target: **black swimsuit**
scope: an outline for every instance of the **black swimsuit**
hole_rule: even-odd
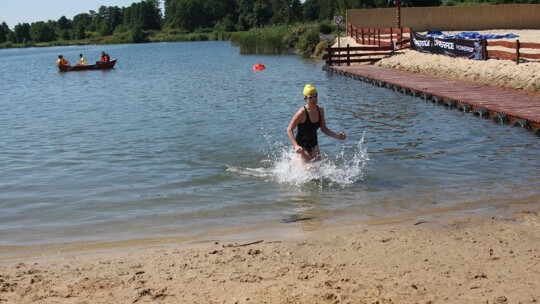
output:
[[[321,122],[321,117],[319,109],[317,105],[317,109],[319,116],[318,122],[313,123],[310,119],[309,114],[304,105],[304,110],[306,114],[306,119],[304,123],[299,123],[297,127],[298,127],[298,131],[295,139],[298,144],[309,152],[318,145],[317,132],[321,125],[320,120]]]

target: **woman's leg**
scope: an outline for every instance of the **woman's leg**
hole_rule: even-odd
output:
[[[319,146],[317,144],[309,153],[309,161],[320,161],[321,159]]]

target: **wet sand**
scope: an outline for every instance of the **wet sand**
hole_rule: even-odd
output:
[[[15,262],[0,266],[0,303],[349,303],[538,303],[540,297],[540,204],[533,202],[516,208],[500,209],[497,215],[485,216],[462,213],[458,216],[439,215],[427,220],[410,219],[394,222],[367,223],[313,232],[285,238],[269,236],[263,239],[248,239],[232,241],[216,241],[189,245],[181,244],[158,248],[116,250],[112,252],[97,252],[72,253],[35,261]]]

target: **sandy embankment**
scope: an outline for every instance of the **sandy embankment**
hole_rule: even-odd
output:
[[[395,55],[381,60],[374,65],[378,66],[431,75],[452,79],[462,80],[503,87],[529,91],[540,92],[540,61],[532,62],[526,62],[518,64],[509,60],[504,60],[490,59],[486,61],[482,61],[458,58],[453,58],[441,55],[426,54],[410,50],[402,50]],[[540,30],[491,30],[489,31],[477,31],[481,33],[502,34],[513,33],[517,35],[520,42],[540,43]],[[351,46],[357,45],[353,39],[349,37],[343,37],[341,41],[342,46],[348,44]],[[522,52],[533,53],[540,53],[540,50],[522,49]],[[514,41],[517,39],[504,39],[508,41]],[[447,33],[457,33],[455,32],[444,32]]]

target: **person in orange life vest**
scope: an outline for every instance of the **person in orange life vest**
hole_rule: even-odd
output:
[[[56,61],[57,66],[64,65],[68,65],[70,64],[64,57],[63,59],[63,55],[58,55],[58,59]]]
[[[103,52],[102,52],[101,56],[100,63],[108,63],[110,61],[110,57],[107,53]]]
[[[287,133],[296,153],[300,156],[303,163],[307,163],[311,161],[320,161],[320,153],[317,136],[317,130],[320,128],[322,132],[328,136],[341,140],[345,140],[347,135],[343,132],[335,133],[328,128],[325,121],[324,109],[318,106],[318,93],[314,86],[310,84],[306,84],[303,91],[305,105],[296,112],[289,124],[287,128]],[[293,135],[293,129],[298,128],[296,136]]]

